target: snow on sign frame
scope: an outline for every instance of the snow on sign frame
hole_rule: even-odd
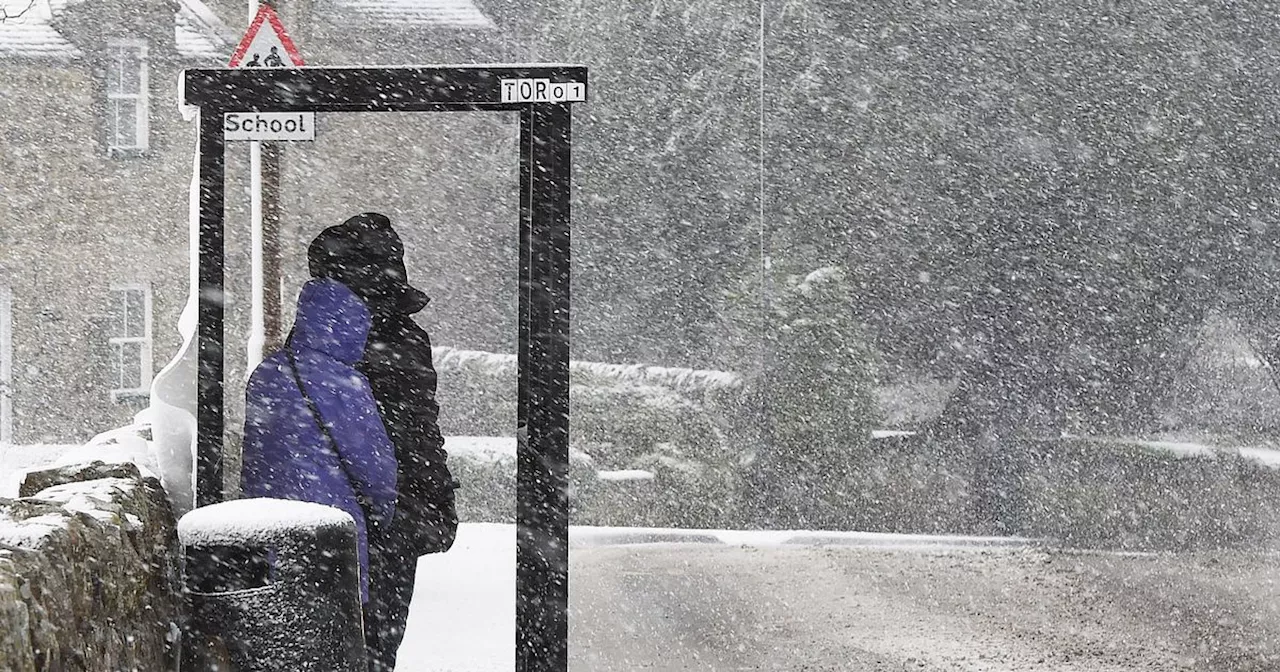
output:
[[[565,672],[568,667],[568,475],[571,103],[587,101],[587,67],[576,65],[539,64],[369,68],[343,67],[193,69],[182,72],[182,109],[199,109],[198,300],[196,416],[197,420],[196,505],[203,506],[223,501],[224,399],[225,148],[224,115],[229,112],[294,113],[489,111],[519,113],[520,141],[518,417],[517,487],[516,666],[517,672]],[[546,83],[541,97],[536,82]],[[504,82],[517,82],[504,93]],[[519,82],[533,82],[524,92]]]

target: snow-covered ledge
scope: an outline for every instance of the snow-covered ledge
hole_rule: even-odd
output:
[[[181,612],[179,553],[173,512],[157,478],[142,475],[135,464],[94,462],[29,472],[23,480],[18,499],[0,499],[0,669],[16,672],[64,669],[93,670],[176,670]]]

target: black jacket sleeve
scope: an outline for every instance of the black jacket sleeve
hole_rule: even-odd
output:
[[[432,358],[429,335],[410,316],[401,316],[375,325],[360,368],[369,381],[389,436],[395,446],[399,469],[398,488],[401,498],[435,500],[444,488],[452,489],[452,477],[448,469],[444,441],[439,425],[439,406],[436,400],[437,377]]]

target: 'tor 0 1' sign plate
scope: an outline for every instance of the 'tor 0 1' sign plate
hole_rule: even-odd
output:
[[[537,102],[541,103],[586,102],[585,84],[573,82],[553,82],[548,79],[502,79],[501,84],[501,102],[507,103]]]

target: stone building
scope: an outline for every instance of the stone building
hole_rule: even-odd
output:
[[[176,333],[156,327],[178,314],[187,244],[185,182],[189,180],[192,137],[171,99],[180,69],[216,64],[234,36],[200,0],[175,3],[156,0],[107,4],[37,0],[30,5],[6,1],[7,13],[22,15],[0,23],[0,130],[0,303],[0,443],[69,442],[123,420],[145,404],[151,374],[177,346]]]
[[[177,320],[188,290],[188,207],[197,128],[180,117],[176,97],[178,74],[184,68],[222,66],[249,22],[249,7],[237,0],[139,0],[108,3],[38,0],[0,0],[10,17],[0,24],[0,285],[0,444],[75,443],[127,422],[147,403],[149,381],[178,349]],[[407,242],[411,277],[434,297],[425,319],[439,344],[503,351],[514,350],[517,189],[516,123],[513,117],[467,113],[404,115],[400,114],[321,116],[316,141],[286,146],[282,161],[282,246],[287,276],[281,295],[287,311],[305,274],[305,245],[318,231],[362,210],[381,210],[397,221]],[[509,10],[461,0],[305,0],[280,6],[281,16],[310,65],[504,62],[524,58],[500,29]],[[248,147],[229,143],[227,173],[228,393],[233,400],[244,382],[249,256]]]

